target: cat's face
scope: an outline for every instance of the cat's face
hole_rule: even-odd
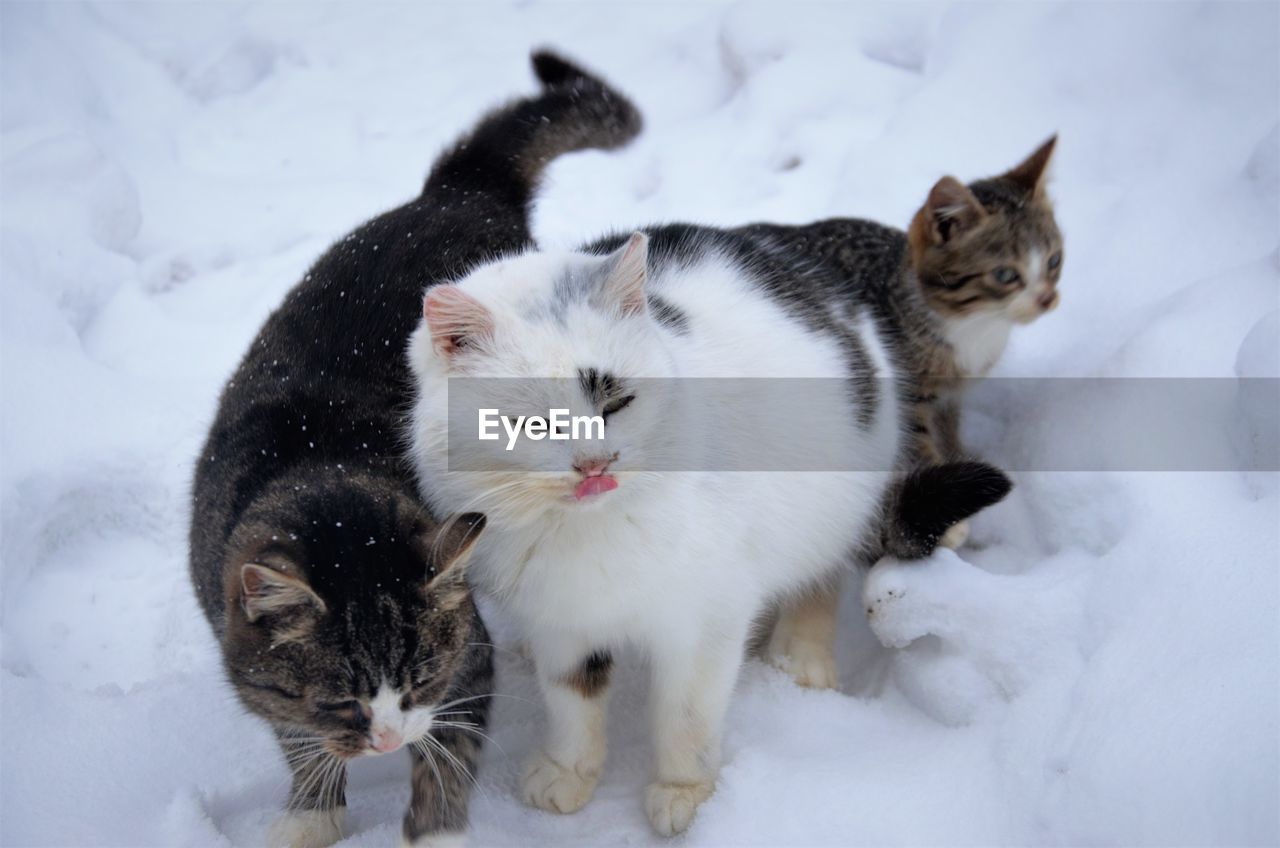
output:
[[[469,378],[465,384],[454,383],[454,392],[479,392],[475,405],[495,409],[503,416],[546,415],[553,409],[567,410],[570,416],[599,416],[604,419],[603,439],[521,441],[517,449],[505,452],[500,445],[483,452],[485,470],[458,474],[473,503],[496,520],[519,523],[549,509],[586,510],[609,504],[644,486],[645,470],[666,458],[673,436],[664,416],[670,415],[672,364],[646,297],[647,238],[637,233],[626,246],[610,256],[532,254],[481,268],[457,285],[435,287],[428,292],[413,365],[423,391],[438,391],[450,378]],[[451,453],[451,465],[464,461],[460,454]],[[467,449],[452,441],[451,452]]]
[[[465,654],[475,611],[459,566],[484,524],[484,516],[471,513],[437,526],[418,505],[400,495],[373,496],[357,487],[335,483],[257,510],[244,521],[232,541],[236,553],[226,569],[227,624],[224,655],[231,681],[247,707],[285,731],[303,756],[325,753],[342,758],[387,752],[421,740],[439,717],[444,694]]]
[[[966,186],[949,176],[939,180],[913,221],[909,235],[914,269],[928,304],[943,317],[953,318],[982,313],[1001,315],[1013,323],[1029,323],[1055,308],[1059,301],[1058,284],[1063,262],[1063,241],[1044,187],[1047,167],[1056,139],[1052,137],[1024,162],[1006,174]]]

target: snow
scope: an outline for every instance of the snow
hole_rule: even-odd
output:
[[[288,775],[264,725],[244,715],[219,675],[217,650],[187,583],[185,553],[190,470],[223,382],[270,309],[330,242],[364,219],[411,196],[435,153],[489,105],[532,88],[526,53],[544,42],[568,50],[633,94],[648,119],[644,137],[620,155],[582,154],[555,164],[534,220],[545,245],[567,246],[611,228],[671,218],[721,223],[860,215],[903,225],[938,175],[982,176],[1011,166],[1054,130],[1060,133],[1053,188],[1067,245],[1061,309],[1014,336],[999,377],[1280,377],[1280,7],[1273,3],[1051,4],[526,4],[509,5],[3,4],[0,31],[0,267],[2,414],[0,757],[0,842],[9,845],[257,845],[283,799]],[[1015,493],[974,522],[972,547],[919,564],[884,563],[846,594],[841,647],[842,692],[804,692],[756,661],[745,667],[730,716],[723,778],[681,845],[1280,844],[1280,516],[1275,471],[1277,410],[1264,383],[1248,383],[1199,431],[1207,456],[1238,458],[1245,472],[1016,471]],[[611,708],[611,757],[593,803],[572,818],[534,812],[516,801],[516,779],[542,721],[530,669],[491,610],[502,643],[498,711],[473,810],[473,845],[655,845],[640,805],[649,765],[641,662],[625,656]],[[1015,469],[1037,469],[1056,450],[1123,468],[1124,456],[1085,435],[1091,416],[1065,398],[1007,391],[977,403],[968,422],[975,448]],[[350,793],[350,846],[392,845],[407,796],[406,762],[393,756],[358,764]]]

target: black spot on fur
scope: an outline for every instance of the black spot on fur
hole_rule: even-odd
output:
[[[594,407],[600,407],[619,392],[621,384],[619,380],[611,374],[592,368],[579,370],[579,385]]]
[[[578,668],[564,678],[562,682],[577,691],[585,698],[593,698],[600,694],[608,685],[613,662],[611,654],[606,651],[596,651],[589,655]]]
[[[666,300],[656,295],[649,295],[647,299],[650,311],[656,321],[679,335],[687,335],[689,331],[689,319],[685,313]]]

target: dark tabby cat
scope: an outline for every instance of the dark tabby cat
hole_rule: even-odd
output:
[[[245,707],[271,723],[294,775],[286,814],[268,836],[273,845],[322,846],[341,838],[347,760],[408,747],[412,760],[412,798],[403,825],[404,840],[413,846],[457,841],[467,824],[469,772],[475,767],[493,682],[489,638],[469,595],[461,564],[485,521],[473,512],[439,523],[424,509],[399,450],[410,383],[400,351],[417,322],[424,287],[458,277],[479,261],[531,246],[527,212],[541,172],[559,154],[587,148],[617,148],[638,134],[641,119],[632,105],[602,81],[545,51],[532,57],[543,91],[495,111],[436,162],[420,197],[365,224],[329,250],[270,317],[223,392],[218,413],[195,473],[190,570],[200,602],[222,646],[226,671]]]
[[[913,378],[910,389],[913,443],[905,459],[907,467],[962,460],[965,454],[959,440],[959,400],[967,379],[985,376],[1003,352],[1013,325],[1030,323],[1058,306],[1057,284],[1062,270],[1063,244],[1045,188],[1047,169],[1056,141],[1053,136],[1015,168],[1001,175],[965,185],[950,175],[937,181],[906,232],[866,220],[830,219],[800,226],[757,224],[738,229],[739,234],[810,260],[831,274],[832,295],[871,307],[894,344],[895,358]],[[770,657],[806,685],[835,686],[835,669],[828,646],[834,633],[837,592],[825,589],[784,610],[770,644]],[[941,544],[958,548],[968,536],[968,522],[958,521],[941,537]],[[885,537],[896,537],[899,532],[887,523]]]

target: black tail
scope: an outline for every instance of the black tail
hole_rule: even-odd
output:
[[[988,464],[974,461],[961,461],[923,467],[913,471],[895,485],[890,492],[887,504],[887,520],[884,525],[884,554],[902,559],[916,559],[931,555],[944,533],[954,524],[1003,499],[1012,488],[1012,482],[1002,471]]]
[[[628,98],[596,76],[546,49],[535,51],[531,58],[534,70],[543,87],[540,95],[516,100],[489,113],[473,131],[440,156],[427,179],[424,191],[441,200],[450,196],[497,195],[504,203],[528,204],[546,165],[558,155],[584,149],[615,149],[628,143],[642,130],[642,116]]]

